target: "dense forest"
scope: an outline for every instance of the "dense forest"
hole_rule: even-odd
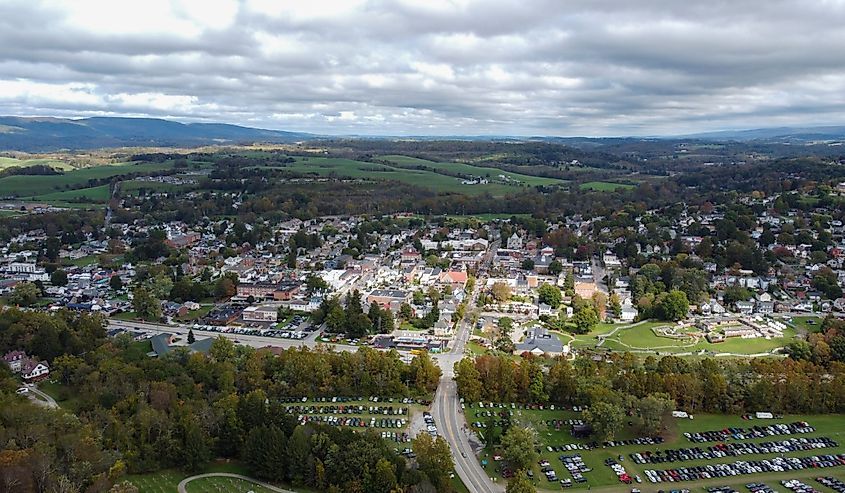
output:
[[[581,356],[573,362],[558,359],[546,374],[530,357],[518,363],[505,356],[485,355],[463,360],[456,365],[456,378],[460,395],[471,401],[554,403],[566,405],[592,406],[599,402],[609,402],[624,408],[628,398],[643,398],[657,393],[668,395],[679,409],[694,412],[741,414],[764,409],[779,413],[845,413],[845,363],[837,359],[813,360],[812,356],[806,358],[734,360],[718,361],[706,358],[698,361],[669,356],[658,359],[651,355],[641,360],[631,353],[615,353],[600,361]]]
[[[50,361],[52,377],[59,383],[60,401],[71,405],[76,415],[38,408],[13,392],[17,385],[3,366],[0,393],[0,492],[25,491],[105,491],[123,475],[176,467],[189,471],[199,470],[213,458],[241,459],[255,476],[330,491],[391,491],[397,487],[449,489],[444,473],[433,468],[408,471],[404,461],[378,434],[362,434],[312,424],[298,425],[295,416],[287,412],[284,401],[305,396],[379,396],[386,397],[429,396],[440,372],[426,353],[408,364],[402,363],[398,354],[363,348],[355,353],[290,348],[277,354],[236,345],[224,338],[215,339],[207,355],[178,349],[160,358],[149,358],[143,345],[125,336],[105,340],[100,319],[63,312],[53,315],[6,309],[0,325],[0,350],[25,349],[34,357]],[[439,441],[419,446],[438,450]]]

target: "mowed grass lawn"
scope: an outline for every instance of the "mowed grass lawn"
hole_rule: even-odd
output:
[[[88,181],[94,179],[103,179],[133,173],[140,173],[170,169],[173,163],[125,163],[110,165],[95,166],[66,172],[60,175],[49,175],[27,176],[17,175],[0,178],[0,196],[31,197],[65,191],[66,187],[72,189],[84,188]]]
[[[659,326],[668,325],[664,322],[648,322],[637,326],[622,328],[612,336],[608,337],[602,347],[613,350],[652,350],[663,353],[692,352],[704,351],[717,353],[750,354],[768,353],[777,348],[783,347],[794,339],[795,333],[793,329],[784,330],[784,337],[768,339],[760,338],[748,339],[732,338],[720,343],[710,343],[702,338],[695,345],[691,339],[679,339],[657,336],[652,329]],[[595,339],[595,334],[591,332],[586,339],[579,335],[577,346],[585,347],[594,346],[599,340]]]
[[[195,475],[178,470],[169,469],[150,473],[128,475],[126,479],[137,487],[140,493],[176,493],[179,482],[188,477]],[[189,493],[243,492],[252,491],[259,493],[267,493],[271,490],[259,486],[252,482],[223,477],[199,479],[189,482],[186,488]],[[223,473],[232,473],[250,477],[250,473],[248,469],[238,462],[221,462],[210,463],[202,472],[197,474],[218,472]],[[305,492],[310,490],[297,488],[296,490]],[[281,487],[288,489],[293,489],[287,486]]]
[[[625,184],[609,182],[598,181],[594,181],[581,184],[580,187],[583,190],[606,191],[614,191],[618,189],[624,189],[626,190],[635,188],[635,186],[630,184]]]
[[[236,478],[222,477],[211,477],[197,479],[190,482],[185,486],[188,493],[246,493],[250,491],[257,493],[270,493],[274,491],[252,482]]]
[[[822,318],[815,316],[797,316],[792,318],[792,325],[793,325],[800,330],[803,330],[809,333],[818,332],[821,330],[820,327],[822,322]]]
[[[729,463],[739,460],[760,460],[772,455],[754,455],[724,458],[712,461],[695,461],[648,465],[634,464],[630,457],[630,453],[682,448],[697,446],[706,449],[707,444],[694,444],[683,437],[684,432],[719,430],[728,427],[746,428],[755,425],[763,425],[779,422],[807,421],[816,428],[816,433],[796,436],[805,437],[826,436],[836,441],[840,447],[790,453],[784,455],[798,457],[824,454],[845,453],[845,417],[837,415],[784,416],[783,420],[744,420],[737,416],[711,415],[695,415],[693,419],[673,419],[664,433],[665,442],[659,445],[645,446],[637,445],[607,448],[599,447],[590,451],[581,450],[558,452],[549,452],[545,447],[590,442],[572,438],[568,426],[564,425],[559,431],[547,425],[546,421],[554,419],[580,419],[582,414],[567,410],[514,410],[513,422],[532,425],[537,431],[542,444],[540,458],[548,460],[559,479],[572,478],[559,459],[561,455],[581,455],[587,466],[594,470],[584,474],[588,482],[580,485],[576,484],[572,489],[585,489],[589,487],[619,487],[619,491],[630,491],[631,486],[621,484],[611,469],[603,463],[605,459],[612,458],[618,461],[618,455],[624,455],[621,463],[630,475],[640,475],[644,482],[639,488],[662,487],[667,490],[666,485],[654,485],[647,483],[643,470],[648,469],[658,470],[706,464]],[[536,464],[534,472],[537,486],[543,490],[562,491],[559,483],[549,483]],[[768,479],[766,473],[716,480],[726,484],[730,482],[741,484]],[[489,462],[485,469],[490,476],[499,478],[497,482],[502,482],[501,474],[495,470],[498,464],[485,451],[481,456]],[[639,436],[637,428],[626,425],[616,439],[629,439]],[[468,420],[484,422],[485,418],[475,418],[475,412],[482,409],[468,407],[463,411]],[[818,476],[820,471],[793,472],[795,478],[808,478]],[[845,476],[845,467],[824,470],[825,474]],[[788,439],[789,436],[747,440],[751,443]],[[673,484],[672,488],[694,488],[696,483]],[[643,491],[655,491],[651,488]]]

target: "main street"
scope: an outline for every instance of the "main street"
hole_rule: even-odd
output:
[[[504,491],[503,487],[494,483],[481,466],[470,443],[464,426],[465,422],[454,378],[454,365],[463,358],[465,345],[468,341],[472,332],[471,324],[467,320],[474,309],[477,297],[485,282],[484,277],[478,277],[473,293],[469,293],[465,317],[460,321],[449,352],[438,355],[436,359],[442,372],[441,378],[432,407],[432,413],[440,433],[450,446],[455,465],[456,472],[470,492],[497,492]],[[499,241],[492,245],[482,265],[482,269],[488,266]]]

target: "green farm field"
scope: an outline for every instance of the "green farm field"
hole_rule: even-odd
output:
[[[45,194],[32,197],[33,200],[41,202],[72,201],[81,201],[97,203],[104,203],[108,201],[109,197],[109,185],[95,186],[97,187],[84,188]]]
[[[426,170],[418,170],[339,158],[312,157],[308,158],[296,158],[296,162],[285,165],[283,169],[303,173],[308,173],[324,176],[335,175],[341,177],[381,180],[394,180],[411,185],[430,189],[437,192],[458,193],[470,195],[479,195],[487,193],[496,196],[515,194],[526,191],[527,181],[512,184],[492,183],[480,185],[462,185],[461,179],[432,171]],[[565,183],[559,180],[550,180],[554,183]],[[530,178],[538,178],[525,175],[514,175]],[[479,168],[475,170],[476,175],[480,174]],[[439,164],[431,162],[431,166]],[[541,181],[550,179],[540,178]]]
[[[140,173],[164,170],[171,168],[171,163],[123,163],[114,165],[105,165],[69,171],[61,175],[33,176],[11,176],[0,178],[0,196],[32,197],[66,191],[68,189],[80,189],[85,187],[89,180],[96,179],[104,179],[134,173]]]
[[[386,155],[379,158],[396,163],[403,166],[416,166],[421,165],[437,169],[441,169],[464,174],[486,177],[492,179],[497,180],[499,175],[503,175],[516,182],[523,183],[533,186],[540,185],[552,185],[565,184],[567,181],[551,178],[547,178],[509,172],[497,168],[469,165],[469,164],[450,162],[437,162],[401,155]]]
[[[531,425],[537,432],[541,443],[539,459],[548,460],[560,479],[571,478],[558,456],[580,454],[591,471],[584,474],[587,483],[574,485],[571,489],[588,489],[606,492],[630,492],[631,486],[620,483],[611,469],[604,464],[604,460],[610,458],[618,461],[619,454],[623,456],[621,463],[631,476],[640,475],[644,483],[633,485],[645,491],[655,491],[668,485],[648,484],[643,471],[647,469],[664,469],[705,464],[728,463],[735,461],[737,457],[728,457],[711,461],[694,461],[652,465],[640,465],[633,463],[629,454],[639,452],[671,449],[696,446],[683,437],[683,432],[718,430],[728,427],[745,427],[779,422],[808,421],[817,431],[800,437],[829,437],[840,445],[836,448],[789,453],[785,455],[795,457],[816,455],[824,453],[845,453],[845,417],[838,415],[805,415],[785,416],[779,420],[764,420],[747,421],[738,416],[708,415],[695,415],[693,419],[673,419],[663,434],[666,441],[659,445],[636,445],[606,448],[600,446],[592,450],[550,452],[545,448],[550,445],[585,444],[590,440],[575,439],[571,437],[568,426],[563,425],[559,431],[545,423],[550,419],[580,419],[582,414],[567,410],[524,410],[514,409],[512,420],[522,425]],[[771,475],[757,474],[728,479],[722,478],[701,483],[689,482],[672,485],[673,488],[686,488],[704,493],[703,486],[721,485],[730,482],[743,485],[750,482],[768,480]],[[560,484],[547,482],[539,467],[535,466],[534,474],[537,488],[546,491],[562,491]],[[483,451],[480,458],[489,461],[485,468],[491,478],[498,478],[497,482],[505,481],[496,470],[499,463],[493,460],[491,455]],[[818,471],[797,471],[777,479],[809,479],[818,476]],[[484,422],[486,418],[474,416],[482,409],[468,405],[464,412],[468,420]],[[630,439],[640,435],[634,427],[626,425],[616,439]],[[763,459],[772,456],[762,455],[742,456],[743,460]],[[842,476],[845,472],[845,467],[824,472]],[[746,441],[754,443],[780,439],[770,437]]]
[[[0,170],[12,167],[25,167],[39,165],[47,165],[53,167],[53,168],[67,171],[75,169],[74,167],[60,160],[54,159],[39,158],[27,159],[20,159],[8,157],[0,157]]]

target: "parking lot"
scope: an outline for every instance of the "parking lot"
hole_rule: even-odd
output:
[[[641,488],[645,491],[679,492],[684,488],[701,492],[706,484],[712,485],[721,478],[713,473],[711,478],[667,483],[651,483],[645,474],[645,470],[666,470],[710,465],[717,469],[725,468],[719,464],[771,460],[783,456],[800,460],[807,457],[845,454],[845,419],[838,415],[786,416],[779,420],[748,420],[738,416],[696,415],[694,419],[675,419],[663,437],[642,437],[633,426],[626,426],[613,442],[596,444],[587,439],[572,437],[569,428],[583,418],[579,410],[503,404],[484,403],[484,408],[475,403],[465,405],[464,414],[470,426],[477,432],[483,434],[493,422],[508,420],[533,424],[542,443],[539,449],[539,461],[532,473],[537,489],[549,491],[603,487],[602,491],[630,492],[631,488]],[[782,468],[782,472],[766,473],[762,463],[745,476],[727,473],[732,480],[723,484],[733,485],[741,491],[748,491],[745,485],[774,476],[810,479],[822,469],[794,471],[773,462],[772,471]],[[502,482],[502,474],[509,468],[498,459],[495,452],[482,451],[479,459],[486,461],[484,467],[490,476]],[[697,444],[684,435],[714,431],[726,432],[725,440]],[[633,454],[648,452],[653,456],[678,458],[674,462],[644,461],[638,463]],[[578,483],[569,468],[577,459],[586,471],[573,468],[584,480]],[[834,476],[845,473],[845,467],[828,469]],[[746,434],[733,438],[731,430],[752,430]],[[620,468],[607,463],[608,459],[622,467],[627,478],[620,474]],[[788,490],[775,482],[776,489],[782,493]],[[768,427],[781,424],[793,432],[786,434],[780,426]],[[821,487],[823,493],[835,491]],[[630,485],[625,486],[625,479],[630,479]],[[790,425],[803,422],[807,425]]]
[[[332,426],[340,426],[363,430],[375,429],[383,438],[406,444],[414,435],[411,422],[426,409],[429,403],[408,398],[403,399],[368,397],[354,397],[286,398],[282,403],[286,412],[297,417],[299,423],[320,423]]]

